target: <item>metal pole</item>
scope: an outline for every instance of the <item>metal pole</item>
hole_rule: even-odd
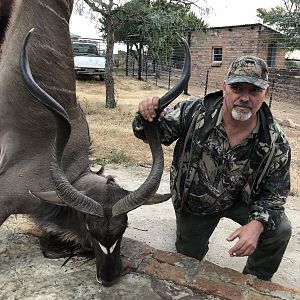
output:
[[[269,101],[269,107],[271,110],[272,101],[273,97],[273,93],[275,84],[275,80],[274,79],[272,80],[271,91]]]
[[[126,66],[125,69],[126,67],[125,74],[127,77],[128,75],[129,61],[129,45],[127,42],[127,46],[126,59]]]
[[[170,89],[171,83],[171,56],[169,60],[168,73],[168,89]]]
[[[188,33],[187,40],[189,48],[191,47],[191,35],[192,33],[190,28],[188,31]],[[186,95],[190,96],[189,92],[188,91],[188,82],[184,90],[183,94]]]
[[[155,77],[156,87],[158,84],[158,73],[157,68],[158,70],[157,60],[155,60]]]
[[[132,77],[134,77],[135,73],[135,59],[133,56],[132,65]]]
[[[208,84],[209,74],[209,70],[207,70],[206,79],[205,87],[204,96],[206,96],[207,92]]]
[[[146,64],[145,69],[146,74],[145,75],[145,79],[147,82],[148,72],[148,52],[147,52],[145,60]]]

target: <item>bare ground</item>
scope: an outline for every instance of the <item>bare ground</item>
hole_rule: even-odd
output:
[[[118,76],[116,82],[116,93],[118,101],[118,114],[122,114],[122,119],[115,120],[116,115],[106,108],[106,116],[107,120],[103,121],[97,113],[89,115],[88,119],[91,125],[91,131],[94,141],[95,156],[103,154],[102,150],[118,148],[131,156],[135,162],[134,166],[126,165],[110,168],[106,170],[128,189],[135,189],[143,177],[143,168],[136,167],[136,165],[146,166],[151,163],[150,151],[142,142],[133,137],[131,127],[131,122],[137,108],[138,102],[148,96],[153,95],[160,96],[166,92],[165,88],[157,86],[149,82],[141,82],[130,77]],[[292,181],[291,196],[287,199],[286,212],[293,225],[293,235],[280,268],[274,277],[275,282],[296,288],[300,288],[300,178],[300,128],[299,124],[300,104],[300,99],[280,99],[275,93],[271,106],[272,113],[280,122],[289,140],[292,150],[292,162],[291,173]],[[130,225],[126,232],[128,236],[145,242],[160,249],[175,251],[174,243],[175,237],[175,218],[171,203],[169,202],[153,207],[141,207],[130,214]],[[230,259],[227,253],[230,246],[225,238],[239,226],[230,220],[222,220],[211,239],[211,248],[205,258],[222,266],[230,267],[242,271],[246,258]],[[78,82],[79,100],[82,97],[96,99],[102,94],[102,100],[105,101],[104,94],[101,93],[101,86],[96,87],[93,83]],[[168,192],[168,171],[172,158],[173,145],[164,148],[166,167],[166,172],[160,185],[164,192]],[[110,129],[118,136],[116,145],[115,136],[111,136],[98,142],[97,136],[103,137],[103,132],[107,133],[107,122],[110,122]],[[190,98],[203,94],[203,90],[196,86],[189,85]],[[181,95],[178,100],[187,99],[186,95]],[[132,180],[131,174],[139,175]],[[122,131],[117,130],[122,126]],[[130,176],[130,181],[125,180]],[[102,132],[101,126],[105,128]],[[98,124],[95,128],[93,124]]]
[[[63,269],[66,276],[61,276],[61,260],[48,262],[41,255],[37,241],[28,233],[31,229],[25,218],[11,216],[0,229],[0,299],[74,299],[74,296],[83,299],[95,299],[99,288],[95,282],[94,276],[95,268],[93,264],[84,265],[80,260],[72,263],[70,267]],[[132,160],[115,165],[107,164],[105,173],[115,176],[117,181],[124,187],[132,190],[137,188],[148,174],[149,168],[145,167],[151,163],[150,151],[147,146],[132,136],[131,127],[131,121],[135,113],[138,101],[149,95],[162,95],[166,90],[145,82],[139,82],[130,78],[118,77],[116,81],[116,93],[118,101],[118,108],[113,110],[104,107],[105,97],[103,82],[96,81],[88,82],[78,82],[77,87],[78,98],[87,114],[87,118],[90,125],[94,151],[93,158],[102,158],[109,159],[114,148]],[[288,122],[283,127],[289,139],[292,149],[292,191],[286,206],[286,212],[293,225],[293,235],[281,265],[273,280],[275,282],[290,287],[300,289],[300,187],[299,181],[300,169],[300,127]],[[174,245],[175,235],[175,218],[171,201],[154,206],[142,207],[129,214],[129,227],[124,235],[141,241],[162,250],[175,251]],[[229,220],[222,220],[211,239],[211,247],[205,259],[215,263],[241,271],[245,262],[245,258],[230,258],[227,252],[230,245],[225,239],[238,225]],[[300,105],[281,101],[273,101],[272,106],[273,114],[281,120],[289,120],[297,124],[299,119]],[[126,287],[132,286],[133,292],[136,288],[133,283],[136,279],[134,275],[122,279],[120,288],[113,298],[106,290],[101,291],[102,299],[140,299],[138,294],[128,298],[125,293]],[[160,187],[160,192],[168,192],[169,188],[168,173],[172,155],[172,147],[164,148],[166,161],[166,169]],[[202,94],[196,87],[190,87],[193,95]],[[60,297],[58,291],[62,286],[66,287],[64,296]],[[49,294],[40,295],[39,289],[45,290]],[[145,278],[145,286],[151,285]],[[181,100],[187,96],[180,96]],[[151,299],[156,297],[149,295]]]

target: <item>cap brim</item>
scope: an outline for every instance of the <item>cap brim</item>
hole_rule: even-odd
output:
[[[250,83],[255,85],[262,89],[266,89],[269,85],[267,81],[260,79],[247,76],[231,76],[225,80],[226,85],[227,84],[242,83]]]

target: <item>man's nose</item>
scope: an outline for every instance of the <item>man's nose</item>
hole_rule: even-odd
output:
[[[243,94],[241,96],[240,101],[243,102],[248,102],[250,99],[250,94],[247,92],[243,92]]]

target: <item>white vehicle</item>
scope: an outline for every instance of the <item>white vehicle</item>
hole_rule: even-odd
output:
[[[98,50],[96,44],[83,42],[72,42],[73,53],[74,59],[74,63],[76,75],[86,75],[90,76],[97,75],[100,77],[100,80],[104,80],[105,76],[105,57],[99,55]]]

